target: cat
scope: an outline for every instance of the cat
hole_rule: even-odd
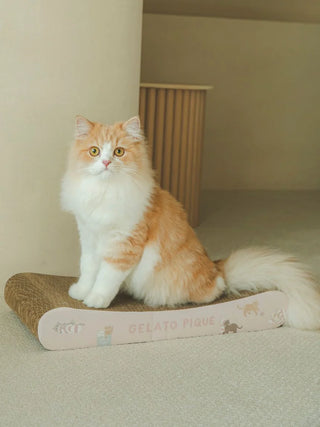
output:
[[[255,292],[272,289],[279,289],[288,295],[289,301],[286,323],[291,326],[303,329],[320,329],[320,288],[307,268],[292,256],[266,248],[250,248],[237,250],[224,260],[212,261],[188,223],[186,214],[181,204],[171,195],[156,183],[148,152],[148,147],[137,117],[111,125],[104,125],[77,115],[75,125],[75,140],[70,151],[68,166],[62,182],[61,201],[64,209],[75,214],[81,243],[80,279],[68,289],[72,298],[83,301],[86,306],[96,308],[107,308],[121,289],[150,306],[172,306],[188,303],[209,303],[226,292],[237,293],[243,289]]]
[[[227,334],[231,332],[236,333],[237,333],[238,329],[242,329],[243,327],[244,326],[239,326],[235,323],[230,323],[230,320],[225,320],[223,323],[223,327],[224,329],[223,334]]]

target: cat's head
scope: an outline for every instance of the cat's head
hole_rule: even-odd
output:
[[[144,137],[140,127],[140,122],[138,117],[134,117],[124,122],[115,123],[114,125],[105,125],[91,121],[81,116],[77,116],[75,124],[75,140],[71,152],[70,160],[72,169],[83,175],[92,176],[96,176],[102,179],[108,179],[123,176],[134,177],[150,173],[151,168]]]

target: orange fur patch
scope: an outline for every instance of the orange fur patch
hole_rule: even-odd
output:
[[[160,273],[163,280],[170,283],[174,294],[179,288],[179,293],[184,295],[184,302],[207,302],[214,293],[215,278],[222,275],[220,264],[216,265],[209,259],[207,254],[193,230],[188,223],[186,214],[180,203],[173,198],[167,191],[155,186],[155,190],[151,198],[150,205],[146,211],[143,219],[135,228],[130,238],[118,245],[112,258],[108,257],[106,261],[111,263],[117,268],[124,270],[134,267],[140,261],[144,248],[151,243],[158,242],[161,261],[155,268],[155,275]]]

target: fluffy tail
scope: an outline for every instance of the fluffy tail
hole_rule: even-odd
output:
[[[316,282],[309,270],[305,266],[292,256],[273,250],[262,248],[250,248],[238,250],[223,262],[224,277],[226,282],[227,290],[232,293],[237,293],[243,290],[247,290],[256,292],[277,289],[284,292],[289,297],[289,303],[286,324],[295,328],[313,330],[320,329],[320,286]]]

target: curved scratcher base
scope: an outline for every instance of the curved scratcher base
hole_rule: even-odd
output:
[[[287,298],[282,292],[272,291],[256,294],[243,293],[238,297],[234,296],[224,297],[212,303],[204,305],[195,305],[191,304],[171,309],[164,307],[157,308],[149,307],[121,293],[107,309],[92,309],[68,296],[68,287],[77,280],[71,277],[56,276],[33,273],[21,273],[9,278],[5,288],[5,299],[7,303],[38,339],[45,348],[52,350],[72,349],[86,347],[141,342],[188,337],[252,331],[274,328],[283,325],[288,302]]]

